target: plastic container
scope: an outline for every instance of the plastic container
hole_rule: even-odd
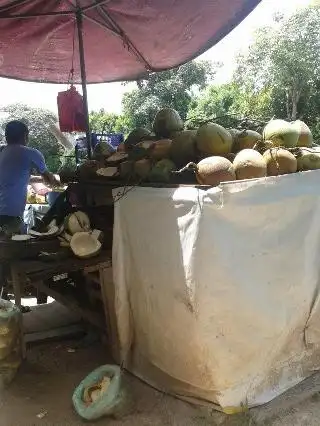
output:
[[[0,299],[0,389],[2,389],[8,385],[13,379],[22,361],[22,316],[19,308],[9,301]]]
[[[122,375],[120,367],[115,365],[104,365],[91,372],[79,385],[75,390],[72,399],[74,407],[79,416],[88,421],[97,419],[103,416],[117,416],[124,405],[125,395],[122,384]],[[84,394],[87,387],[95,385],[102,380],[105,376],[109,377],[111,381],[107,391],[102,394],[100,398],[88,405],[84,400]]]

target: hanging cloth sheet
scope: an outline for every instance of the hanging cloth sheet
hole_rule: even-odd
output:
[[[71,87],[67,91],[59,92],[57,99],[58,109],[59,123],[61,132],[86,132],[86,117],[83,99],[76,89],[72,84]]]

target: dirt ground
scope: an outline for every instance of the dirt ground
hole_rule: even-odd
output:
[[[2,393],[0,400],[0,426],[70,426],[91,425],[94,423],[83,423],[73,411],[71,399],[74,388],[89,372],[98,366],[108,362],[107,351],[99,343],[86,348],[75,348],[77,341],[65,341],[63,342],[54,342],[33,346],[28,349],[27,359],[14,381],[7,390]],[[250,413],[235,417],[223,415],[212,410],[198,408],[162,394],[147,386],[131,376],[127,376],[127,380],[132,398],[129,412],[121,419],[101,419],[94,425],[131,426],[198,426],[202,425],[239,426],[267,425],[280,426],[320,426],[320,394],[316,394],[312,397],[286,412],[277,413],[277,418],[270,418],[257,423]]]

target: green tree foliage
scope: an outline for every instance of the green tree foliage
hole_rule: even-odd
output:
[[[124,119],[128,128],[145,127],[151,129],[154,118],[158,110],[164,107],[170,107],[176,109],[180,114],[183,119],[186,119],[189,107],[196,93],[205,87],[215,74],[215,69],[217,65],[213,66],[210,62],[198,62],[193,61],[172,70],[156,73],[151,73],[147,79],[138,81],[136,89],[124,95],[123,102]]]
[[[1,109],[0,128],[1,134],[1,138],[4,142],[4,129],[7,122],[11,120],[19,120],[23,121],[28,125],[30,133],[29,136],[29,146],[33,147],[41,151],[45,158],[48,167],[50,171],[55,172],[59,169],[61,160],[60,159],[65,150],[63,146],[59,144],[57,140],[48,129],[48,123],[55,123],[57,120],[56,116],[50,111],[42,109],[29,107],[29,106],[21,104],[12,104]]]
[[[257,31],[254,42],[250,47],[248,53],[238,58],[238,65],[235,75],[236,82],[246,90],[259,96],[262,91],[269,90],[271,94],[270,105],[270,112],[275,112],[277,116],[291,120],[308,117],[311,121],[315,121],[314,112],[318,115],[317,111],[312,111],[313,117],[310,116],[310,101],[319,87],[320,57],[320,7],[308,7],[300,10],[295,14],[287,18],[276,16],[272,26],[262,28]]]
[[[92,132],[99,133],[112,133],[114,132],[127,133],[129,129],[127,125],[123,116],[112,113],[109,113],[102,109],[97,112],[91,112],[89,117],[90,121],[90,127]]]

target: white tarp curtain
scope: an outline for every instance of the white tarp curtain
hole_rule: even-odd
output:
[[[279,177],[227,184],[205,191],[190,187],[171,189],[137,188],[130,191],[115,205],[113,260],[114,278],[116,289],[116,308],[121,350],[128,369],[150,384],[177,396],[199,402],[215,403],[228,413],[243,405],[251,407],[265,403],[301,381],[320,367],[320,313],[319,290],[320,280],[320,170]]]

